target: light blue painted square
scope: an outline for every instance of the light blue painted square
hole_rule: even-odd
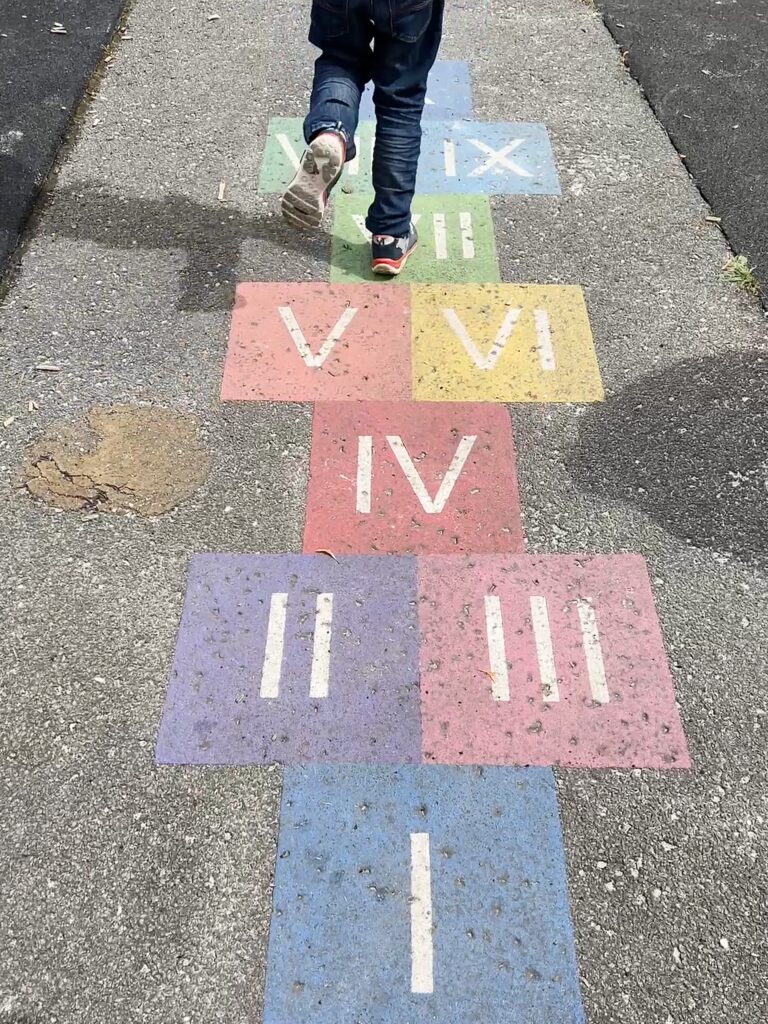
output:
[[[562,842],[552,770],[418,765],[399,768],[358,766],[290,768],[285,772],[268,961],[264,1024],[511,1024],[584,1024],[566,885]],[[411,834],[428,837],[431,881],[433,992],[412,993]]]
[[[428,80],[427,98],[424,109],[423,120],[472,118],[473,114],[473,106],[469,67],[468,62],[458,61],[438,61],[433,67]],[[371,120],[375,118],[375,112],[373,104],[373,84],[369,83],[363,95],[360,110],[360,119]]]
[[[436,122],[424,121],[417,189],[424,193],[444,192],[494,194],[560,194],[560,187],[551,144],[545,125],[536,123],[486,123],[475,121]]]

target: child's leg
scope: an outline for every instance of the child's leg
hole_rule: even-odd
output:
[[[369,5],[363,0],[314,0],[309,40],[323,51],[316,63],[309,111],[304,123],[304,134],[307,145],[300,167],[283,197],[282,210],[288,222],[301,227],[316,227],[320,225],[330,192],[341,176],[344,162],[355,157],[355,142],[362,92],[371,73],[371,50],[372,26],[365,14]]]
[[[430,0],[414,11],[412,3],[399,3],[406,13],[398,14],[397,0],[393,0],[391,25],[376,23],[373,76],[375,85],[374,100],[377,115],[376,138],[373,163],[373,181],[376,197],[368,213],[367,226],[372,234],[403,238],[409,235],[411,220],[411,205],[415,189],[421,141],[421,120],[426,94],[427,78],[436,58],[441,39],[444,0]]]

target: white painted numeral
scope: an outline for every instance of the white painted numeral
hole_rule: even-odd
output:
[[[435,245],[435,252],[437,260],[446,260],[448,257],[448,241],[445,214],[441,214],[436,213],[433,218]]]
[[[276,138],[284,153],[295,171],[300,170],[301,162],[300,157],[294,149],[291,141],[287,135],[279,133]]]
[[[445,171],[446,177],[456,177],[456,153],[454,141],[449,140],[445,140],[443,146]]]
[[[388,435],[386,439],[398,463],[425,513],[431,515],[442,514],[477,439],[476,435],[463,436],[460,441],[447,471],[444,475],[434,499],[429,494],[414,462],[400,436],[396,435]],[[359,514],[368,514],[371,510],[371,502],[373,467],[373,439],[369,434],[358,437],[358,454],[356,510]]]
[[[463,255],[465,259],[475,259],[475,248],[472,217],[470,212],[460,212],[460,225]]]
[[[523,139],[512,140],[509,144],[497,151],[480,140],[474,139],[467,140],[489,159],[485,163],[479,165],[470,172],[470,176],[479,177],[492,170],[496,173],[511,172],[521,177],[530,178],[532,174],[513,161],[508,156],[523,144]]]
[[[313,353],[301,328],[298,323],[291,307],[278,307],[279,314],[294,343],[299,354],[307,367],[312,368],[321,368],[333,349],[345,332],[358,312],[356,308],[346,308],[335,326],[323,343],[317,354]]]
[[[583,644],[585,652],[590,686],[594,701],[601,704],[607,704],[610,700],[595,609],[588,601],[580,600],[578,604],[578,611],[581,627]]]
[[[537,338],[537,348],[541,369],[545,372],[554,372],[556,368],[556,359],[552,340],[549,316],[546,310],[534,309],[534,321]]]
[[[494,369],[515,327],[522,312],[521,308],[516,308],[508,310],[494,342],[488,353],[484,355],[479,349],[470,336],[464,324],[454,309],[447,308],[442,311],[445,319],[464,347],[475,367],[483,371],[489,371]]]
[[[432,994],[434,989],[433,913],[432,908],[430,848],[430,838],[428,833],[411,833],[411,898],[410,902],[411,918],[411,991],[416,994]]]
[[[278,699],[284,650],[288,597],[288,593],[274,593],[271,597],[265,651],[261,677],[260,696],[264,699]],[[332,629],[333,593],[322,593],[317,596],[309,693],[310,697],[320,699],[328,696],[329,688]]]
[[[354,176],[358,175],[360,170],[360,138],[357,134],[354,139],[355,145],[355,156],[347,165],[347,170],[349,175]]]
[[[494,595],[485,596],[486,626],[492,682],[492,694],[494,700],[506,702],[510,701],[510,693],[504,631],[500,598]]]
[[[549,703],[559,702],[560,696],[552,637],[546,598],[542,596],[530,596],[531,620],[541,683],[542,701]],[[497,701],[509,701],[511,697],[501,602],[497,595],[487,595],[485,599],[485,616],[493,699]],[[577,606],[591,694],[596,703],[607,704],[610,700],[595,609],[589,601],[579,599]]]

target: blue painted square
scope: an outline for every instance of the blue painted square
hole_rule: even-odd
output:
[[[417,187],[423,193],[444,192],[494,194],[561,194],[550,140],[545,125],[534,123],[484,123],[476,121],[460,121],[448,122],[424,121]]]
[[[438,61],[433,67],[429,77],[423,120],[449,120],[473,117],[473,106],[469,67],[468,62],[458,61]],[[375,119],[375,111],[373,103],[373,86],[370,82],[363,95],[360,110],[360,119],[371,120]]]
[[[552,770],[410,765],[402,767],[322,766],[285,770],[268,961],[264,1024],[466,1024],[584,1024]],[[419,917],[426,901],[412,896],[412,835],[429,850],[432,926],[414,933],[411,915]],[[431,993],[413,992],[413,948],[423,950],[424,934],[431,935]]]

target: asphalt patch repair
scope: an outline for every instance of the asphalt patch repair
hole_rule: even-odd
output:
[[[69,511],[86,510],[133,512],[145,516],[154,516],[166,513],[191,496],[205,480],[210,460],[200,441],[198,425],[193,417],[170,410],[127,405],[95,406],[82,420],[55,424],[29,448],[21,472],[21,485],[34,496],[53,506]]]

